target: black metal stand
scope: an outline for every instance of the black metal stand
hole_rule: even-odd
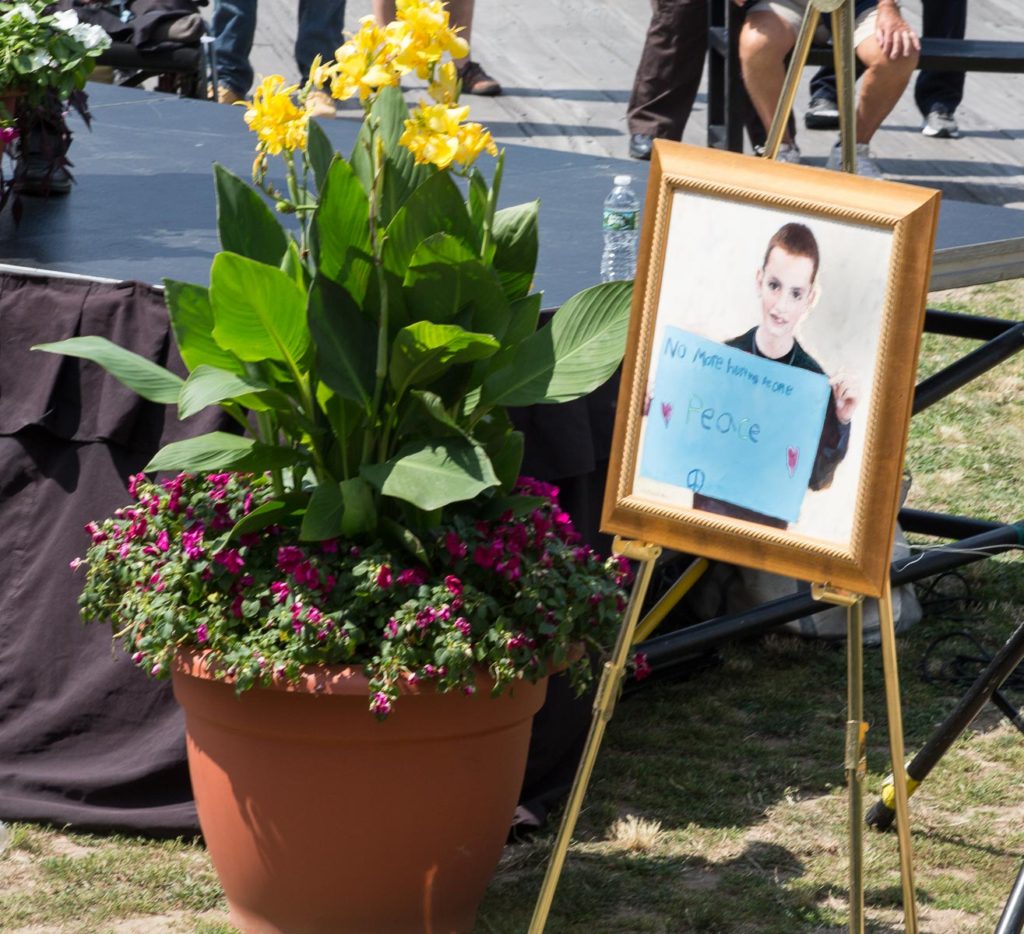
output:
[[[987,701],[993,700],[999,688],[1024,659],[1024,623],[1022,623],[992,659],[951,713],[940,725],[906,768],[908,795],[913,793],[959,736],[970,724]],[[865,822],[879,830],[888,829],[895,817],[893,784],[889,780],[882,791],[881,797],[866,815]],[[1008,715],[1012,722],[1021,729],[1019,712],[1002,696],[999,709]]]
[[[999,921],[995,934],[1020,934],[1024,928],[1024,866],[1023,864]]]

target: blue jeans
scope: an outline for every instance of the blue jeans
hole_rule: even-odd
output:
[[[247,95],[254,81],[254,75],[249,59],[256,31],[257,0],[215,0],[211,26],[217,63],[218,83],[229,88],[241,97]],[[299,0],[295,57],[300,77],[304,81],[314,58],[319,53],[325,60],[333,59],[335,50],[343,43],[345,0]]]

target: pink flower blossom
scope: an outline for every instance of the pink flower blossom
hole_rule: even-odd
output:
[[[463,585],[461,580],[457,577],[453,575],[449,575],[445,577],[444,582],[445,586],[452,595],[459,596],[463,591]]]
[[[161,530],[158,534],[156,541],[157,546],[161,552],[169,552],[170,546],[169,533],[165,530]]]
[[[209,635],[206,623],[200,623],[195,632],[196,639],[199,644],[206,644],[209,640]]]
[[[72,570],[76,570],[84,563],[82,557],[76,557],[70,561],[69,566]]]
[[[146,479],[144,473],[138,473],[129,476],[128,485],[128,492],[133,498],[137,498],[138,491],[140,486]]]
[[[437,614],[433,607],[428,606],[417,613],[416,622],[421,630],[425,629],[437,619]]]
[[[445,547],[451,558],[457,560],[465,557],[468,551],[468,547],[464,541],[460,539],[456,532],[449,530],[445,535],[444,541]]]
[[[385,717],[390,713],[392,705],[390,699],[382,692],[376,692],[371,699],[370,709],[372,713],[379,717]]]
[[[468,621],[463,617],[458,617],[453,624],[453,628],[460,632],[463,636],[468,637],[471,635],[471,627]]]
[[[155,572],[150,576],[149,583],[157,593],[165,591],[166,585],[163,581],[159,572]]]
[[[277,567],[281,570],[287,573],[291,573],[301,562],[305,560],[305,554],[300,547],[288,545],[279,547],[277,554]]]
[[[144,653],[140,652],[135,652],[131,657],[132,662],[137,665],[144,661],[145,657]]]
[[[204,556],[205,552],[203,546],[203,541],[204,527],[202,523],[198,523],[189,530],[182,533],[182,549],[188,557],[195,560],[200,559]]]
[[[321,542],[320,545],[321,550],[325,553],[337,553],[338,549],[338,543],[336,539],[329,539]]]
[[[213,560],[217,563],[223,565],[231,574],[237,574],[246,563],[237,549],[227,548],[218,552],[213,556]]]
[[[376,577],[376,585],[382,589],[389,589],[392,585],[393,581],[391,569],[388,565],[382,565],[379,570]]]
[[[272,582],[270,585],[270,590],[274,597],[275,602],[279,604],[284,603],[290,593],[290,589],[287,583],[283,582]]]
[[[20,135],[18,128],[13,126],[6,126],[4,127],[0,127],[0,142],[6,144],[14,141],[18,139]]]
[[[243,595],[237,594],[231,604],[230,611],[233,616],[240,619],[243,617]]]
[[[294,567],[292,571],[294,578],[298,584],[312,588],[317,588],[320,582],[319,571],[309,560],[301,562]]]
[[[422,568],[404,569],[397,575],[396,582],[399,586],[419,586],[426,582],[427,578],[427,572]]]
[[[399,632],[399,625],[397,619],[392,616],[384,628],[384,632],[385,638],[391,639],[397,637]]]
[[[641,652],[636,652],[633,657],[634,669],[634,676],[638,681],[643,680],[651,675],[653,671],[645,654]]]

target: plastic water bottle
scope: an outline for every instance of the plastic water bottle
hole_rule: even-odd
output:
[[[631,175],[616,175],[614,179],[614,186],[604,202],[603,213],[603,223],[604,245],[600,269],[602,281],[630,279],[635,277],[638,233],[639,200],[630,186]]]

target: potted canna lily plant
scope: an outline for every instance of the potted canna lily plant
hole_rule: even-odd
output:
[[[82,616],[111,623],[135,663],[155,677],[170,676],[185,712],[189,760],[200,823],[237,925],[250,931],[468,931],[501,851],[523,776],[530,725],[551,670],[566,669],[579,685],[588,680],[592,653],[608,643],[618,626],[629,569],[617,559],[603,560],[580,541],[551,486],[518,476],[524,441],[507,416],[507,407],[564,402],[589,392],[614,373],[623,352],[632,284],[602,283],[571,298],[540,328],[541,295],[531,291],[538,248],[538,204],[497,208],[504,161],[486,128],[467,121],[450,55],[467,51],[439,0],[399,0],[396,21],[381,29],[368,17],[331,62],[316,62],[303,88],[270,76],[256,90],[245,117],[257,140],[252,186],[218,166],[215,170],[221,250],[213,260],[209,287],[168,280],[165,293],[174,334],[189,375],[184,379],[103,339],[85,336],[38,348],[90,359],[148,399],[177,406],[181,417],[218,405],[238,427],[167,445],[129,485],[135,502],[88,526]],[[305,99],[314,87],[363,101],[365,116],[351,156],[337,154],[307,112]],[[409,111],[397,84],[409,72],[428,80],[428,96]],[[485,152],[495,159],[489,180],[475,163]]]

